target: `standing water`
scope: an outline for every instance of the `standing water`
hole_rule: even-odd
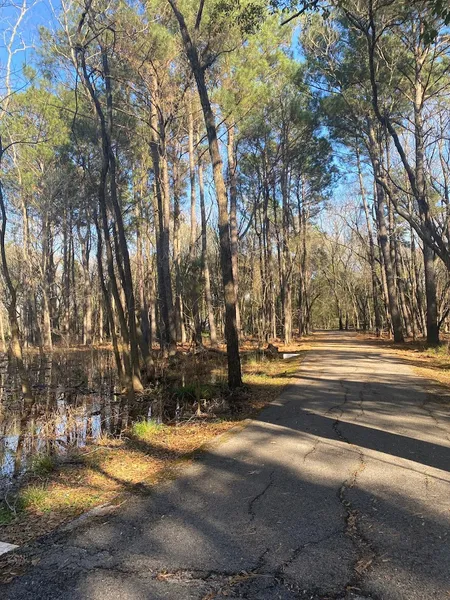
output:
[[[181,364],[175,375],[169,376],[133,400],[121,393],[117,378],[113,354],[108,349],[77,350],[69,349],[48,354],[29,353],[26,358],[28,370],[32,384],[33,402],[28,404],[23,400],[18,373],[6,355],[0,355],[0,492],[24,472],[36,456],[47,455],[62,457],[71,449],[84,447],[88,444],[95,444],[101,437],[119,437],[136,421],[144,419],[178,422],[186,412],[186,407],[193,413],[196,407],[196,396],[204,397],[204,385],[197,394],[195,379],[189,376],[190,386],[185,385],[186,377]],[[217,375],[198,372],[198,376],[215,385]]]

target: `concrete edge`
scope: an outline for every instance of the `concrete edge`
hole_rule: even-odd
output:
[[[95,507],[83,513],[74,519],[55,529],[55,532],[59,532],[63,533],[70,532],[80,526],[85,524],[89,520],[96,517],[109,515],[112,512],[117,509],[119,505],[115,505],[110,503],[106,503]]]
[[[0,556],[3,556],[8,553],[18,549],[20,547],[17,545],[0,541]]]

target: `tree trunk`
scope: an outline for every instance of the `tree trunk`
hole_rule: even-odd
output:
[[[289,244],[289,200],[288,177],[288,167],[283,164],[281,175],[282,213],[281,218],[282,222],[281,227],[281,235],[282,239],[280,257],[281,292],[282,304],[284,344],[290,344],[292,336],[292,302],[291,273],[292,269],[291,262]],[[282,161],[285,161],[284,151],[286,142],[282,141]]]
[[[237,215],[237,190],[236,163],[234,137],[234,124],[226,124],[228,133],[227,138],[228,179],[229,184],[230,224],[230,232],[231,254],[233,274],[236,298],[238,298],[238,238]],[[239,335],[241,331],[241,324],[239,304],[237,301],[236,306],[236,322]]]
[[[79,50],[82,77],[96,111],[100,124],[102,155],[102,159],[98,192],[98,200],[105,244],[109,280],[119,319],[121,329],[125,379],[123,381],[126,391],[130,393],[143,389],[140,375],[135,314],[135,306],[130,264],[121,211],[117,196],[115,165],[115,158],[111,143],[112,121],[112,96],[110,84],[109,70],[106,51],[102,48],[102,60],[107,100],[107,106],[108,122],[105,115],[89,75],[84,50]],[[113,226],[117,225],[119,237],[118,249],[122,256],[116,256],[116,262],[122,281],[122,286],[125,293],[128,311],[128,322],[123,307],[117,282],[111,240],[110,225],[108,221],[108,209],[106,197],[108,174],[110,184],[111,202],[116,220]],[[108,315],[110,327],[114,330],[114,313]],[[102,284],[106,306],[107,287],[103,279]],[[120,360],[117,364],[118,370],[121,365]]]
[[[110,333],[113,345],[113,349],[119,380],[124,383],[124,374],[117,336],[114,316],[113,301],[114,298],[110,295],[105,281],[103,265],[103,249],[102,236],[96,213],[93,215],[97,233],[97,264],[99,280],[109,325]]]
[[[80,226],[77,226],[78,236],[81,249],[81,259],[83,275],[83,301],[84,305],[83,326],[83,344],[90,346],[92,343],[92,306],[93,298],[90,272],[89,268],[91,244],[91,231],[89,226],[87,226],[85,235],[82,234]]]
[[[158,220],[157,247],[158,280],[161,328],[161,347],[173,352],[176,348],[176,334],[170,266],[170,191],[166,149],[164,125],[158,117],[157,105],[158,91],[156,78],[152,77],[151,122],[151,134],[152,138],[150,144],[155,180]]]
[[[136,276],[138,289],[139,311],[138,327],[137,332],[142,355],[145,363],[148,377],[153,377],[153,361],[150,352],[149,346],[150,326],[149,327],[148,306],[145,291],[145,281],[143,261],[142,223],[143,219],[142,210],[142,197],[138,192],[136,200]]]
[[[415,169],[411,166],[405,149],[389,115],[380,109],[376,62],[377,45],[379,38],[372,5],[370,6],[368,27],[364,29],[367,41],[370,77],[372,90],[372,102],[375,114],[380,124],[388,133],[394,144],[406,172],[412,193],[417,203],[422,226],[418,229],[425,245],[435,245],[448,269],[450,269],[450,255],[441,236],[434,236],[435,230],[429,212],[424,173],[424,155],[423,111],[425,96],[425,89],[423,80],[425,59],[429,49],[423,42],[424,23],[419,19],[418,25],[412,33],[412,37],[410,41],[414,51],[414,70],[413,93],[415,152]],[[439,344],[439,330],[437,320],[437,310],[434,262],[428,252],[424,260],[427,264],[425,271],[427,308],[427,341],[431,344]],[[381,182],[381,170],[379,176]]]
[[[191,263],[195,258],[195,248],[197,236],[196,202],[196,194],[195,185],[196,183],[195,168],[194,137],[193,101],[192,97],[190,96],[188,106],[188,142],[189,164],[190,194],[190,231],[189,252]]]
[[[181,268],[180,224],[180,176],[178,163],[178,157],[176,157],[173,166],[173,196],[174,200],[173,219],[173,260],[175,268],[175,320],[176,336],[177,340],[183,344],[186,342],[186,336],[184,320],[184,315],[182,291]]]
[[[433,250],[424,243],[423,248],[424,271],[425,277],[425,286],[426,304],[427,308],[426,313],[427,339],[427,343],[431,345],[439,345],[439,339],[438,315],[437,298],[437,291],[435,265],[435,256]]]
[[[380,244],[381,248],[386,276],[387,287],[389,306],[395,342],[403,342],[404,340],[400,315],[396,293],[395,284],[395,276],[391,258],[385,218],[385,209],[386,205],[384,188],[381,183],[381,164],[379,156],[379,150],[374,129],[371,125],[369,132],[370,153],[375,179],[375,203]]]
[[[193,73],[195,78],[203,112],[207,133],[209,149],[213,170],[213,175],[218,207],[218,214],[221,266],[225,305],[225,336],[227,345],[228,383],[230,388],[234,389],[242,385],[241,367],[239,349],[239,340],[236,316],[236,308],[237,302],[233,274],[226,188],[223,175],[223,164],[218,142],[216,125],[205,80],[205,73],[200,61],[197,48],[193,44],[182,13],[178,9],[176,0],[168,0],[178,21],[185,50]]]
[[[21,387],[24,400],[27,405],[33,402],[33,397],[31,385],[28,373],[23,358],[22,344],[17,313],[17,294],[9,272],[9,267],[6,255],[6,234],[7,220],[6,209],[4,200],[2,183],[0,180],[0,209],[1,217],[0,240],[0,267],[9,297],[5,299],[5,305],[7,310],[10,330],[10,353],[17,367],[21,383]],[[3,149],[1,135],[0,138],[0,164],[3,157]]]
[[[137,331],[136,326],[136,310],[132,276],[128,247],[122,213],[117,193],[116,160],[112,144],[113,118],[113,101],[108,60],[106,50],[102,48],[102,62],[104,74],[107,105],[107,129],[105,138],[106,146],[109,157],[110,193],[112,206],[117,226],[120,249],[120,253],[123,264],[123,273],[122,282],[128,315],[128,331],[131,365],[132,385],[134,391],[142,391],[143,388],[141,379]],[[120,261],[116,261],[119,263],[119,273],[120,271]]]
[[[372,224],[368,209],[367,198],[361,169],[359,149],[357,145],[356,147],[357,164],[361,196],[368,232],[369,250],[369,257],[372,285],[372,299],[374,308],[375,326],[376,335],[379,336],[382,328],[382,322],[379,301],[377,278],[376,270],[375,253]]]
[[[415,155],[416,163],[415,173],[419,212],[424,226],[431,234],[425,175],[425,148],[423,119],[422,115],[424,94],[422,79],[423,56],[420,52],[419,45],[415,50],[415,86],[414,111],[415,139]],[[425,280],[427,339],[428,344],[439,345],[439,335],[435,260],[433,251],[424,241],[423,248],[423,253]]]

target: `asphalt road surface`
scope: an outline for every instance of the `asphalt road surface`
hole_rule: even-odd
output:
[[[216,598],[266,600],[323,599],[446,600],[450,597],[450,398],[438,394],[430,383],[418,377],[413,369],[378,345],[349,334],[318,334],[315,349],[308,354],[294,384],[244,429],[228,437],[185,469],[177,480],[165,483],[149,495],[136,497],[109,515],[92,520],[70,532],[55,534],[23,551],[38,562],[0,592],[2,600],[163,600],[211,600]]]

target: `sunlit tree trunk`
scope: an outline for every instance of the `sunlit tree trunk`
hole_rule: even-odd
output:
[[[225,336],[227,344],[228,382],[230,388],[234,389],[242,385],[241,367],[239,349],[239,340],[236,316],[236,308],[237,302],[233,274],[226,188],[223,173],[223,163],[219,147],[215,120],[210,101],[205,79],[205,72],[200,62],[198,51],[193,43],[184,18],[178,8],[176,0],[169,1],[179,25],[185,51],[195,78],[202,108],[206,127],[215,188],[218,206],[218,216],[221,265],[225,305]]]
[[[234,135],[234,124],[226,123],[228,132],[227,139],[228,176],[229,194],[230,220],[230,232],[231,254],[233,274],[236,298],[238,298],[238,237],[237,214],[237,165],[236,163]],[[241,331],[241,324],[239,304],[237,301],[236,306],[236,321],[238,333]]]

